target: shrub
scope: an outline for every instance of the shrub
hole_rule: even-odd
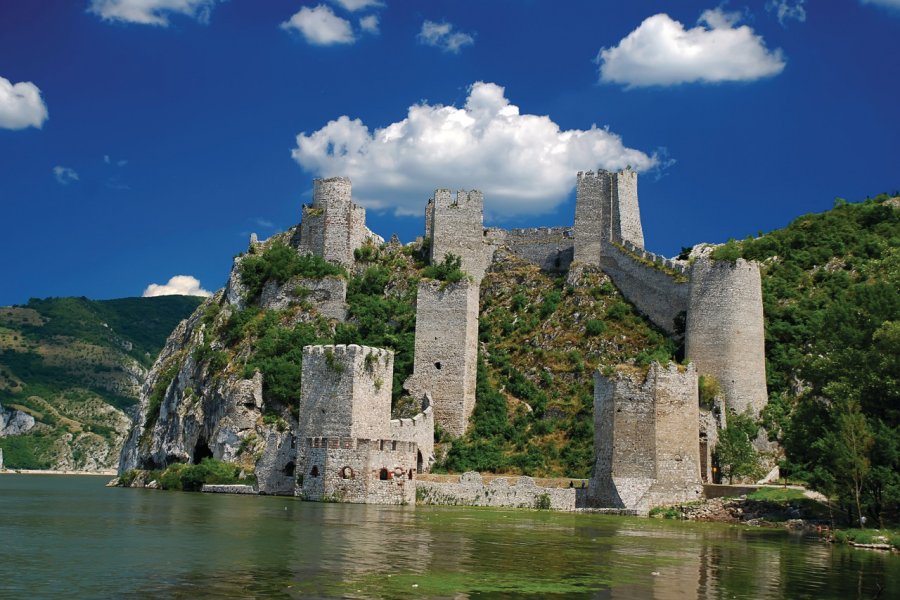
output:
[[[206,458],[199,464],[192,465],[181,463],[177,463],[169,466],[161,475],[158,480],[162,488],[168,490],[200,491],[203,484],[230,484],[239,483],[240,466],[210,458]]]
[[[240,262],[240,273],[242,282],[250,299],[258,298],[266,282],[270,280],[282,283],[294,277],[300,277],[320,278],[328,276],[341,276],[346,277],[347,273],[343,267],[330,263],[319,256],[307,255],[301,255],[294,249],[279,241],[275,241],[265,250],[261,256],[247,256]]]
[[[461,280],[466,276],[464,272],[461,268],[461,258],[451,253],[447,253],[442,262],[426,267],[422,272],[423,277],[434,279],[450,284],[455,283]]]
[[[591,319],[586,322],[586,331],[587,335],[592,336],[596,336],[601,334],[606,331],[607,327],[605,322],[601,320],[597,319]]]

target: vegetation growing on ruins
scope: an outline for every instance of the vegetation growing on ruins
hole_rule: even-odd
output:
[[[600,365],[626,363],[646,368],[654,359],[664,363],[675,357],[676,345],[634,311],[602,272],[585,272],[577,286],[569,286],[564,278],[552,276],[516,257],[504,255],[481,282],[481,310],[478,335],[484,351],[479,358],[475,408],[469,433],[452,443],[445,459],[436,465],[437,469],[454,471],[475,470],[543,476],[588,477],[593,462],[593,371]]]
[[[268,280],[283,283],[294,277],[320,278],[327,276],[347,276],[346,270],[342,267],[329,262],[318,256],[300,254],[280,239],[276,239],[265,247],[261,255],[255,254],[255,246],[251,245],[248,255],[240,261],[240,274],[249,298],[256,299],[261,293],[264,285]]]
[[[837,498],[858,519],[856,500],[858,491],[861,513],[875,519],[897,518],[900,507],[900,297],[900,219],[897,199],[882,195],[858,204],[837,200],[831,212],[801,216],[784,229],[726,245],[728,254],[737,249],[742,257],[762,262],[770,404],[764,413],[764,423],[771,435],[781,442],[785,450],[784,473]]]

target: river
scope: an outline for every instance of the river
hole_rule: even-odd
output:
[[[109,477],[0,474],[0,598],[486,598],[715,598],[900,598],[900,556],[823,544],[810,537],[786,531],[581,514],[443,507],[393,507],[308,503],[285,497],[232,496],[103,487]]]

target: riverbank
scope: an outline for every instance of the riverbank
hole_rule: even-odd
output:
[[[43,470],[21,469],[4,469],[0,471],[0,475],[18,474],[35,475],[53,475],[106,476],[115,476],[118,472],[113,469],[94,471],[60,470]]]

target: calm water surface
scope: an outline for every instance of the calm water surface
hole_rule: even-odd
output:
[[[211,495],[104,488],[107,478],[0,474],[0,598],[496,598],[545,597],[598,599],[613,598],[900,598],[900,556],[830,546],[803,536],[780,531],[587,515],[477,509],[389,507],[304,503],[291,498]]]

